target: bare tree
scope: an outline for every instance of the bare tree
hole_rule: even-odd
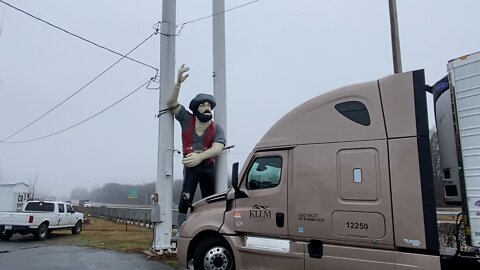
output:
[[[443,191],[443,185],[442,181],[443,181],[441,169],[440,160],[439,143],[438,138],[437,131],[432,129],[430,132],[430,144],[432,161],[433,177],[435,194],[436,206],[445,206]]]
[[[31,195],[31,199],[35,199],[35,194],[36,186],[38,182],[39,177],[39,173],[37,172],[35,176],[29,180],[28,185],[29,183],[29,192]]]
[[[78,188],[74,188],[70,193],[70,198],[73,199],[79,199],[77,200],[85,199],[89,199],[89,193],[87,189],[83,187],[76,187]]]

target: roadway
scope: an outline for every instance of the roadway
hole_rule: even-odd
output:
[[[54,269],[65,270],[79,269],[84,270],[129,270],[133,269],[138,270],[171,270],[176,269],[157,261],[151,261],[146,259],[140,254],[123,253],[114,251],[74,246],[51,244],[49,240],[43,241],[35,241],[33,237],[14,235],[10,241],[0,241],[0,270],[22,270],[26,269],[45,270],[50,270]]]

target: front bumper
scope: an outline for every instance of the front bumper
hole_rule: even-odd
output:
[[[192,238],[180,237],[179,237],[177,241],[177,258],[180,264],[181,264],[188,269],[188,259],[187,257],[188,253],[188,249]]]

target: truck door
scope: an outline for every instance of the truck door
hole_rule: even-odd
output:
[[[70,204],[66,204],[66,213],[65,226],[70,226],[74,225],[76,221],[74,215],[73,215],[75,212],[71,205]]]
[[[243,240],[239,249],[239,259],[242,269],[273,269],[277,270],[286,269],[304,269],[304,251],[303,246],[290,240],[288,234],[288,190],[290,174],[288,167],[290,150],[277,150],[273,151],[257,152],[251,156],[250,161],[241,178],[240,190],[246,197],[240,196],[235,199],[234,222],[235,230],[242,233]]]
[[[65,226],[67,223],[67,216],[66,212],[65,205],[61,203],[59,203],[58,206],[58,219],[59,221],[58,226]]]
[[[288,176],[287,163],[288,165],[288,150],[278,151],[258,152],[253,155],[247,169],[242,177],[240,188],[248,197],[235,200],[235,230],[241,232],[257,235],[278,236],[284,236],[288,235],[287,212],[287,198]]]

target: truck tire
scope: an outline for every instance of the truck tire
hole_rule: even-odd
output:
[[[0,232],[0,239],[4,241],[6,241],[11,240],[9,239],[13,236],[13,232],[11,231],[2,231],[4,232]]]
[[[47,223],[43,223],[34,231],[34,235],[35,239],[42,241],[46,239],[47,238],[49,229],[48,230],[48,225]]]
[[[80,234],[82,230],[82,221],[80,220],[78,221],[77,221],[75,225],[72,229],[72,234]]]
[[[194,269],[207,270],[215,270],[219,269],[224,270],[235,270],[235,263],[233,253],[230,248],[228,244],[225,240],[215,237],[217,238],[210,238],[206,239],[199,244],[195,250],[193,259]]]

